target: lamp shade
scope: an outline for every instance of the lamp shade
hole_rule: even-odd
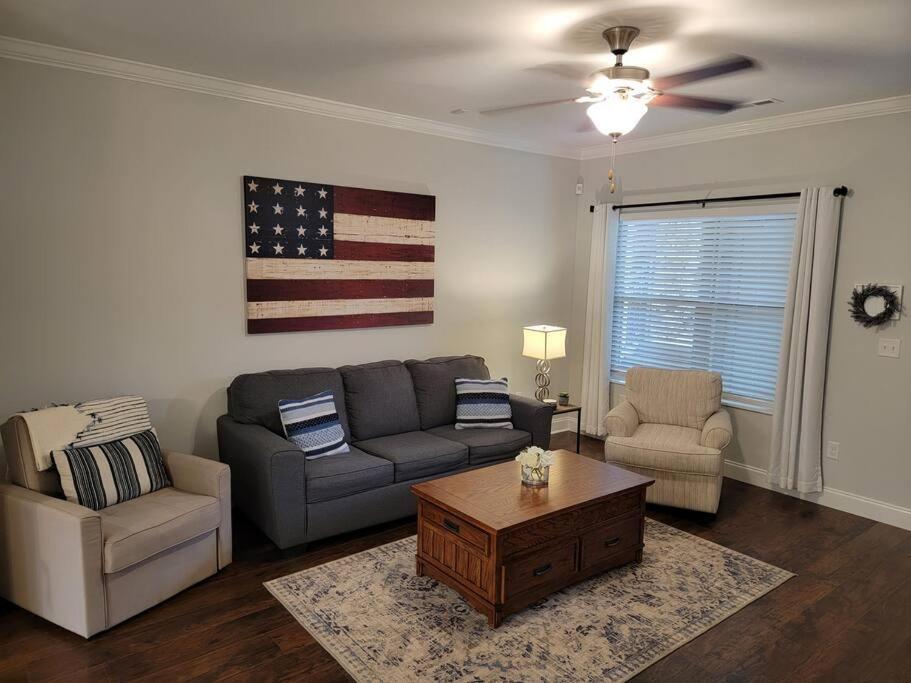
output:
[[[641,102],[628,98],[611,97],[603,101],[593,104],[588,108],[586,113],[601,134],[609,136],[617,136],[624,135],[630,132],[647,112],[647,106]]]
[[[550,360],[565,357],[566,328],[549,325],[534,325],[523,328],[524,343],[522,355],[540,360]]]

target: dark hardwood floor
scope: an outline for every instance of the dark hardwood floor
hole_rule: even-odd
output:
[[[650,506],[648,515],[681,529],[794,572],[797,576],[641,673],[636,681],[911,681],[911,532],[726,479],[718,517]],[[228,569],[143,614],[87,641],[7,603],[0,601],[0,680],[174,680],[199,679],[345,681],[350,679],[334,661],[262,587],[262,582],[415,533],[413,519],[313,544],[306,550],[279,551],[238,514],[235,518],[235,561]],[[574,434],[564,433],[554,438],[554,447],[574,448]],[[583,439],[583,452],[595,456],[601,453],[600,441]]]

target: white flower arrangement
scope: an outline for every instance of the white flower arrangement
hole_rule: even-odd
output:
[[[553,463],[553,452],[545,450],[536,446],[531,446],[524,449],[516,456],[515,460],[524,466],[537,470],[546,467],[550,467]]]

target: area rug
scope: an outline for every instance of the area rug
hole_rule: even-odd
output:
[[[266,583],[266,587],[356,681],[624,681],[791,578],[791,573],[650,519],[646,520],[644,561],[607,572],[557,593],[506,619],[499,629],[489,629],[486,619],[469,606],[456,592],[428,577],[415,577],[415,536],[404,539]]]

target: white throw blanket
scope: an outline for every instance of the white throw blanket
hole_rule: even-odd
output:
[[[40,471],[49,470],[53,465],[51,451],[65,448],[76,439],[77,435],[87,427],[93,420],[92,416],[81,412],[72,406],[59,406],[17,414],[24,419],[28,427],[37,468]]]

